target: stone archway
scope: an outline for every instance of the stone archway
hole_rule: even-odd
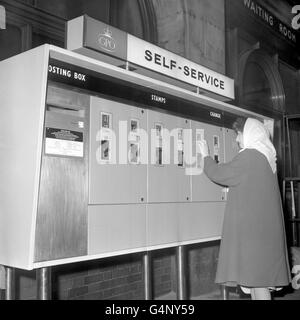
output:
[[[225,23],[224,0],[204,0],[200,1],[194,0],[110,0],[110,16],[109,23],[114,26],[136,36],[184,57],[195,62],[220,73],[225,73]]]
[[[277,165],[279,179],[281,178],[284,164],[283,161],[283,128],[282,117],[285,111],[285,96],[284,89],[281,77],[277,67],[272,58],[264,51],[260,49],[255,49],[244,52],[240,57],[237,81],[238,93],[238,105],[243,108],[262,114],[263,113],[273,117],[274,119],[274,130],[273,143],[277,151]]]
[[[284,90],[280,74],[272,58],[267,53],[260,49],[253,50],[249,50],[242,54],[239,60],[239,71],[237,80],[239,105],[248,109],[254,109],[256,112],[263,109],[271,111],[284,112],[285,104],[285,97]]]
[[[157,29],[156,16],[152,1],[142,0],[133,1],[131,0],[111,0],[110,5],[110,24],[125,31],[143,39],[149,42],[157,43]]]

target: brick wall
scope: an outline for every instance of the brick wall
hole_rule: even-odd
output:
[[[58,266],[52,268],[52,298],[58,300],[103,300],[107,299],[126,300],[140,300],[144,299],[144,279],[141,253],[132,255]],[[188,287],[188,293],[190,297],[194,297],[198,295],[214,291],[218,288],[214,283],[218,251],[218,242],[209,244],[190,246],[187,251]],[[177,287],[177,281],[175,249],[168,249],[166,250],[156,251],[152,252],[153,274],[153,297],[155,299],[169,293],[176,293]],[[36,276],[35,271],[30,271],[16,270],[16,299],[27,300],[33,300],[37,298],[36,293]],[[0,299],[4,299],[3,293]]]
[[[173,291],[174,283],[176,280],[173,275],[174,275],[175,257],[174,250],[170,249],[171,250],[164,250],[152,253],[153,273],[153,297],[156,298],[166,294]]]
[[[219,242],[217,241],[209,244],[205,244],[197,245],[190,247],[188,254],[189,264],[188,272],[189,276],[189,295],[192,297],[197,297],[197,296],[215,291],[219,289],[219,286],[214,283],[215,279],[219,249]]]
[[[129,256],[119,257],[80,263],[58,266],[52,268],[52,298],[60,300],[74,300],[117,299],[135,300],[144,299],[144,280],[142,268],[142,255],[131,255]],[[171,258],[165,253],[153,259],[154,286],[153,290],[157,298],[171,290]],[[16,270],[16,299],[29,300],[36,299],[36,276],[35,271],[30,271]]]
[[[65,266],[58,267],[55,271],[55,280],[56,286],[53,291],[53,299],[86,299],[90,300],[99,299],[143,299],[143,277],[141,259],[138,255],[111,259],[99,260],[91,262],[81,263]]]

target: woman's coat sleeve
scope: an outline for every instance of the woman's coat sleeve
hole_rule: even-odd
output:
[[[233,160],[227,163],[222,164],[218,164],[210,157],[204,157],[204,171],[207,176],[214,182],[221,185],[230,187],[231,186],[235,186],[239,184],[242,180],[245,174],[246,165],[244,160],[243,162],[244,157],[239,153]]]

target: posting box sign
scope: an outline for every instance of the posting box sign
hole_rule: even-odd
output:
[[[234,99],[234,80],[220,74],[175,54],[167,50],[166,50],[128,34],[127,57],[128,61],[179,80],[186,82],[214,93]]]

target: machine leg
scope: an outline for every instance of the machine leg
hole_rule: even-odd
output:
[[[145,300],[151,300],[152,298],[152,272],[151,253],[149,252],[145,252],[143,256],[143,261],[144,279],[144,284],[145,296]]]
[[[221,292],[222,300],[229,300],[229,292],[227,286],[223,285],[221,285]]]
[[[15,269],[10,267],[6,267],[6,285],[5,300],[14,300],[15,298]]]
[[[187,282],[186,278],[187,278],[186,266],[185,261],[186,261],[185,256],[185,247],[183,246],[178,246],[176,250],[177,271],[177,299],[180,300],[186,300],[187,298]]]
[[[48,268],[41,268],[36,270],[37,286],[37,299],[40,300],[51,300],[51,289],[52,291],[51,284],[51,268],[47,267]]]
[[[293,236],[292,236],[293,238],[292,243],[293,241],[293,246],[297,247],[298,245],[298,232],[297,228],[298,226],[296,222],[292,222],[292,232]]]

